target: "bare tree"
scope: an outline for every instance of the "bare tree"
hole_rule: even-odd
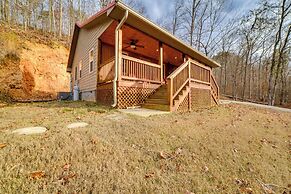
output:
[[[269,78],[268,98],[268,104],[270,105],[274,105],[275,101],[275,96],[277,80],[277,76],[279,72],[281,60],[282,60],[280,56],[278,62],[277,61],[277,55],[281,56],[282,52],[285,48],[285,43],[281,44],[284,46],[280,49],[278,48],[282,39],[283,27],[284,22],[288,15],[290,15],[290,11],[291,3],[287,4],[287,0],[282,0],[281,10],[280,11],[281,13],[279,17],[279,24],[276,35],[275,42],[273,48],[272,60]],[[290,31],[290,27],[289,26],[289,31],[286,36],[287,41],[289,36]],[[274,79],[274,75],[276,75],[275,80]]]

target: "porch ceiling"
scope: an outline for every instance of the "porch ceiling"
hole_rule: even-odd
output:
[[[139,14],[121,2],[117,1],[116,6],[109,10],[108,9],[107,15],[112,18],[118,21],[121,20],[124,15],[126,9],[127,10],[129,11],[129,15],[127,21],[126,19],[126,24],[139,29],[155,38],[180,51],[194,59],[199,61],[210,67],[215,68],[220,66],[218,63],[204,55],[204,54],[196,50],[182,41],[178,39],[165,30],[161,28],[155,24]]]
[[[122,28],[123,40],[123,51],[125,51],[136,54],[142,57],[147,58],[153,59],[154,61],[158,61],[159,59],[159,41],[156,39],[130,26],[125,24]],[[164,52],[164,63],[169,63],[178,66],[182,64],[183,62],[183,54],[177,50],[167,45],[163,44]],[[114,45],[115,43],[115,31],[117,24],[116,20],[110,26],[100,37],[101,41],[105,43],[110,45]],[[132,39],[137,40],[139,40],[138,41],[137,45],[141,45],[145,47],[143,48],[139,47],[135,50],[129,47],[128,42],[129,44]]]

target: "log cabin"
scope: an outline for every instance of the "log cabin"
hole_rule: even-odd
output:
[[[81,100],[91,101],[112,106],[121,109],[140,106],[147,108],[174,112],[175,111],[183,112],[202,107],[217,105],[219,100],[219,88],[212,73],[213,69],[219,67],[219,64],[188,45],[157,25],[141,15],[123,3],[115,0],[106,7],[82,23],[76,23],[72,40],[68,63],[67,70],[71,75],[71,82],[72,86],[78,86]]]

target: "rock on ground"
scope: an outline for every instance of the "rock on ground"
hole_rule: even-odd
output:
[[[87,126],[90,124],[83,122],[76,122],[78,123],[73,123],[68,125],[67,128],[71,129],[76,128],[82,128]]]
[[[40,134],[45,132],[48,130],[44,127],[28,127],[26,128],[20,128],[13,131],[11,132],[19,135],[25,135]]]

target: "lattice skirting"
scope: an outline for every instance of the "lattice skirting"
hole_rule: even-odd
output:
[[[97,89],[97,102],[101,104],[107,105],[111,105],[113,102],[113,87],[112,83],[108,83],[110,84],[101,85],[99,86],[98,84]]]
[[[204,89],[191,88],[191,108],[193,109],[207,107],[211,106],[212,103],[211,102],[212,99],[211,92],[210,90]]]
[[[178,106],[177,111],[178,112],[185,112],[189,111],[189,95],[187,95],[184,99],[182,103]]]
[[[124,108],[136,106],[143,104],[148,97],[154,93],[155,89],[151,88],[141,88],[135,87],[119,86],[118,89],[118,108]]]

